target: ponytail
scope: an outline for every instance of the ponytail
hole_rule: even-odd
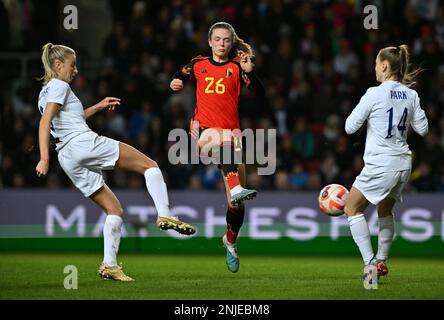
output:
[[[236,33],[234,36],[235,40],[233,46],[237,54],[240,51],[242,51],[247,54],[250,58],[254,57],[254,55],[251,46],[247,43],[242,40],[244,39],[240,39]]]
[[[394,76],[400,82],[408,87],[410,87],[416,84],[416,78],[423,70],[422,68],[418,68],[411,70],[409,49],[407,45],[404,44],[397,47],[388,47],[381,49],[378,55],[381,61],[387,61],[390,66],[390,72],[389,76]]]
[[[54,64],[55,60],[60,60],[58,61],[64,62],[66,57],[69,55],[75,55],[75,51],[71,48],[61,45],[55,45],[51,43],[46,43],[42,48],[42,57],[41,57],[43,65],[44,71],[44,76],[37,79],[43,82],[43,86],[47,84],[49,81],[57,76],[54,68]]]
[[[409,51],[407,45],[403,44],[398,47],[400,51],[400,58],[401,62],[400,69],[400,82],[409,87],[410,87],[416,84],[416,78],[423,69],[421,68],[417,68],[413,70],[409,70],[410,68],[410,63],[409,65],[410,57]]]

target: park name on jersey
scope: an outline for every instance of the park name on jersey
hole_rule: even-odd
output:
[[[392,91],[391,89],[390,93],[391,99],[400,100],[402,100],[407,99],[407,95],[406,91]]]

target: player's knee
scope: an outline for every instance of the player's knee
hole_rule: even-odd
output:
[[[123,209],[120,204],[118,204],[110,206],[105,209],[106,213],[109,214],[116,215],[122,217],[124,212]]]
[[[148,158],[141,164],[141,168],[140,170],[142,174],[147,170],[151,168],[158,168],[158,166],[157,162],[149,158]]]
[[[390,208],[390,210],[383,208],[382,209],[378,208],[377,213],[378,213],[378,217],[383,218],[383,217],[387,217],[391,215],[392,215],[392,211]]]
[[[350,205],[346,203],[344,207],[344,213],[348,216],[353,216],[359,213],[356,207]]]
[[[118,215],[122,217],[124,213],[124,212],[123,208],[119,205],[117,209],[117,211]]]

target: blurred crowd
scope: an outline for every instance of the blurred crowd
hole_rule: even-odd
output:
[[[206,55],[210,53],[207,40],[208,28],[216,21],[226,21],[232,24],[241,38],[252,46],[255,56],[256,72],[266,88],[266,97],[256,97],[245,90],[241,96],[239,106],[241,129],[277,129],[277,168],[273,175],[259,176],[254,165],[248,167],[247,184],[259,190],[300,191],[318,191],[327,183],[340,183],[349,188],[363,166],[362,156],[364,151],[365,129],[352,136],[346,136],[344,129],[345,120],[368,87],[375,86],[374,63],[378,50],[386,46],[405,44],[410,46],[412,63],[423,68],[416,87],[429,120],[430,130],[424,139],[410,132],[408,141],[413,153],[413,169],[408,189],[414,191],[444,191],[444,1],[327,1],[291,1],[281,0],[235,1],[178,0],[166,1],[125,1],[111,0],[106,3],[113,18],[112,31],[100,45],[103,51],[100,67],[94,76],[81,75],[82,55],[77,56],[80,73],[70,86],[86,107],[92,105],[108,95],[122,98],[122,105],[117,112],[101,112],[87,121],[90,127],[98,133],[129,143],[155,160],[163,170],[169,189],[224,189],[222,178],[216,166],[179,164],[171,165],[168,160],[168,133],[175,128],[187,128],[194,109],[195,92],[192,83],[188,83],[183,91],[174,94],[168,86],[173,73],[198,54]],[[73,188],[70,182],[59,166],[53,151],[49,175],[39,180],[34,171],[39,158],[37,132],[40,115],[37,109],[37,100],[40,84],[32,80],[12,93],[2,84],[1,108],[2,112],[2,141],[0,145],[1,187],[26,188],[30,187]],[[108,185],[117,188],[143,189],[143,177],[119,171],[106,172]],[[371,2],[378,6],[378,30],[366,30],[363,25],[363,7]],[[43,43],[26,49],[38,51]],[[7,15],[7,11],[0,9],[0,14]],[[58,43],[57,37],[50,42]]]

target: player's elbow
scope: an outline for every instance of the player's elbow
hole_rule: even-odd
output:
[[[348,116],[345,122],[345,132],[349,135],[353,134],[354,133],[362,126],[362,124],[361,120],[352,114]]]
[[[346,121],[345,128],[345,132],[349,135],[353,134],[356,130],[352,127],[348,121]]]
[[[428,133],[429,129],[428,121],[424,121],[424,122],[418,124],[416,121],[414,128],[415,132],[422,136],[424,136]]]
[[[42,116],[39,122],[39,128],[47,128],[45,127],[49,128],[50,126],[51,119],[48,119],[50,118],[46,116]]]
[[[429,131],[428,124],[426,125],[422,128],[421,129],[418,133],[422,136],[424,137],[428,132]]]

